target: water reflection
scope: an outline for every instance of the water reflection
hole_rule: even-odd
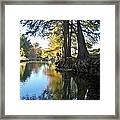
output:
[[[34,62],[30,62],[32,63],[21,63],[20,68],[20,99],[23,100],[99,100],[100,98],[100,77],[87,74],[78,74],[78,75],[69,71],[63,72],[62,73],[58,72],[55,70],[55,66],[53,64]]]

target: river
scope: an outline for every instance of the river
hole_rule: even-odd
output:
[[[76,75],[75,73],[71,73],[70,71],[61,73],[55,70],[55,65],[51,63],[45,62],[22,62],[24,63],[20,63],[20,99],[23,100],[99,100],[100,98],[100,76],[93,76],[84,74],[80,74]]]

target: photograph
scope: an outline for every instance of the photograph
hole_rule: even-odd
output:
[[[20,100],[100,100],[100,20],[52,20],[24,19],[19,20],[19,25],[20,30],[19,34],[20,46],[19,52],[20,56]]]

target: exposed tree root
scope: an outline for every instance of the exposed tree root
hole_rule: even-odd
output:
[[[91,74],[100,75],[100,56],[96,56],[98,57],[94,56],[94,57],[92,56],[91,56],[83,60],[81,60],[76,58],[76,59],[71,57],[66,59],[67,60],[63,59],[62,59],[58,61],[55,63],[56,65],[57,70],[60,71],[72,71],[76,73],[87,73]]]

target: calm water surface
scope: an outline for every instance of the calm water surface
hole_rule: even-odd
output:
[[[23,100],[99,100],[100,98],[100,77],[98,76],[94,76],[82,74],[76,75],[75,73],[67,72],[60,73],[55,70],[55,65],[53,64],[48,63],[32,62],[28,63],[25,62],[21,63],[20,64],[20,99]]]

